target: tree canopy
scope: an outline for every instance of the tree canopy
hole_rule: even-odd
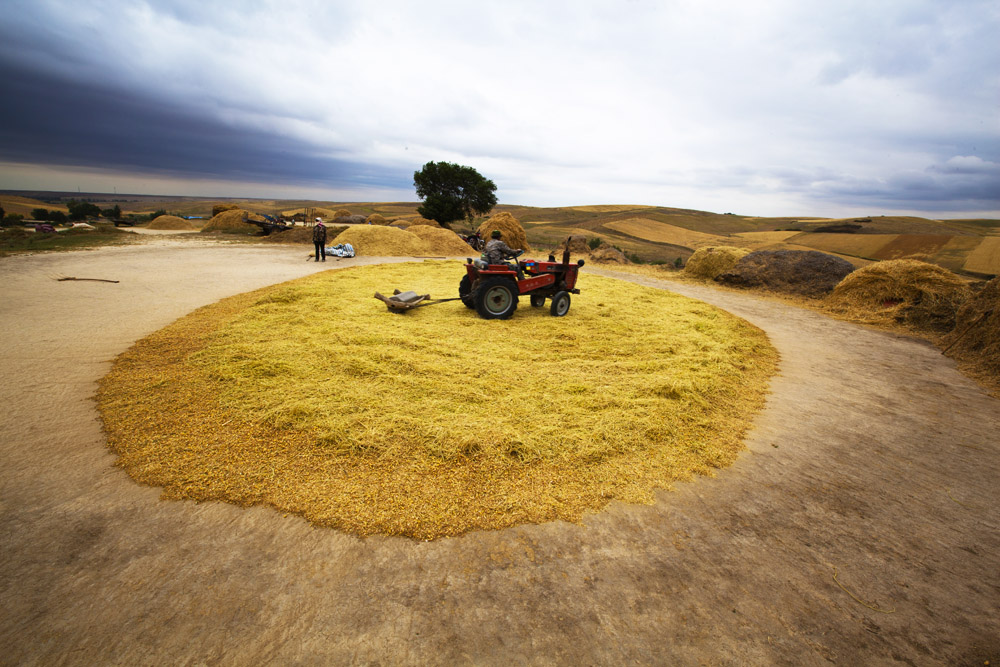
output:
[[[69,212],[69,220],[82,220],[91,217],[98,217],[101,213],[100,208],[89,202],[70,200],[67,204],[67,208]]]
[[[497,203],[496,186],[492,180],[487,179],[480,174],[474,168],[446,162],[428,162],[418,171],[414,172],[414,184],[417,194],[424,202],[417,210],[424,218],[431,219],[445,225],[455,220],[464,219],[472,220],[474,214],[487,215]]]

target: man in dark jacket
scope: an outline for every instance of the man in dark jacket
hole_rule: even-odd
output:
[[[313,231],[313,241],[315,249],[315,261],[325,261],[326,229],[322,222],[317,222]]]
[[[494,230],[491,234],[491,240],[487,242],[484,250],[483,257],[488,264],[505,264],[508,257],[515,258],[521,253],[509,247],[501,238],[502,235],[500,230]],[[523,273],[521,267],[515,262],[511,268],[514,268],[517,272],[519,279],[523,279]]]

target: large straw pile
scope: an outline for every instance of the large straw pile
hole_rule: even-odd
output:
[[[360,535],[397,534],[426,539],[531,522],[574,520],[613,501],[652,503],[654,489],[733,463],[754,413],[761,408],[777,355],[761,331],[711,306],[660,290],[590,275],[568,318],[552,318],[545,309],[521,309],[512,321],[483,320],[456,302],[393,315],[371,295],[398,286],[441,297],[455,296],[462,271],[459,261],[380,265],[327,272],[227,299],[199,310],[141,341],[119,358],[99,389],[99,408],[117,463],[141,483],[163,487],[163,497],[266,505]],[[483,349],[503,364],[484,363]],[[612,307],[623,302],[643,305],[626,309]]]
[[[214,216],[201,231],[204,232],[212,232],[219,231],[229,233],[259,233],[262,229],[255,225],[243,222],[245,216],[252,220],[264,221],[263,217],[242,209],[230,209],[222,212]]]
[[[376,225],[387,225],[388,223],[385,217],[377,213],[373,213],[367,217],[366,222],[367,224]]]
[[[426,242],[418,236],[410,232],[389,226],[360,225],[349,227],[337,237],[337,243],[351,243],[357,256],[427,256],[436,254]]]
[[[147,226],[148,229],[161,230],[194,230],[198,228],[190,221],[180,217],[171,215],[161,215],[152,220]]]
[[[590,259],[595,262],[600,263],[606,263],[629,264],[631,263],[622,251],[608,244],[602,244],[597,248],[590,252]]]
[[[490,217],[480,225],[477,231],[483,239],[490,240],[492,230],[499,229],[502,233],[502,240],[510,247],[514,249],[522,249],[526,251],[530,251],[525,232],[518,220],[508,212],[501,212]]]
[[[938,266],[915,260],[886,260],[857,269],[842,280],[827,299],[827,305],[833,311],[865,323],[882,324],[896,323],[921,330],[946,332],[954,328],[956,312],[969,296],[969,289],[966,283],[956,275]]]
[[[854,270],[854,266],[844,259],[816,251],[782,250],[762,250],[752,252],[739,259],[733,267],[717,276],[716,281],[733,286],[756,288],[817,298],[822,297],[831,292],[842,279]]]
[[[435,227],[424,225],[411,225],[406,232],[417,236],[423,240],[433,254],[445,256],[467,256],[476,254],[469,245],[464,241],[453,231],[439,227]]]
[[[418,217],[411,218],[406,221],[407,229],[411,227],[419,226],[442,227],[437,221],[424,218],[421,216],[416,216]]]
[[[216,216],[223,212],[231,210],[235,210],[239,208],[236,204],[219,204],[212,207],[212,217]]]
[[[348,209],[338,209],[332,212],[332,218],[348,216],[352,215]]]
[[[577,257],[589,254],[591,250],[586,236],[582,235],[571,235],[557,246],[553,253],[560,260],[562,255],[568,244],[571,255]]]
[[[271,243],[293,244],[295,243],[312,244],[313,232],[313,227],[295,227],[285,231],[274,231],[264,238],[264,241]],[[334,245],[333,240],[348,227],[340,226],[327,226],[327,245]]]
[[[725,246],[712,246],[698,249],[689,258],[685,267],[685,272],[690,275],[701,278],[712,279],[729,270],[743,257],[749,253],[747,249]]]
[[[996,392],[1000,392],[1000,277],[991,280],[973,297],[957,310],[955,328],[940,343],[948,356],[952,357],[968,368],[972,375],[983,380]]]

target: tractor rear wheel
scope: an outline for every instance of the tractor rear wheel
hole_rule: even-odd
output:
[[[517,284],[511,279],[500,277],[490,277],[480,281],[474,293],[475,308],[482,319],[509,319],[517,307],[518,299],[518,291]]]
[[[545,302],[545,295],[533,294],[530,297],[530,302],[532,307],[543,307]]]
[[[472,291],[472,282],[468,274],[461,279],[459,287],[459,296],[463,304],[470,309],[475,309],[475,303]]]
[[[561,317],[566,315],[570,307],[571,302],[569,293],[565,291],[559,291],[552,297],[551,310],[551,314],[557,317]]]

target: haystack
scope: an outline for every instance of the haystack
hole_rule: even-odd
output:
[[[525,232],[518,220],[508,212],[501,212],[492,216],[482,223],[477,230],[481,237],[488,240],[491,238],[491,232],[497,228],[502,232],[502,240],[513,249],[522,249],[526,251],[530,251]]]
[[[194,230],[198,228],[190,221],[180,217],[171,215],[161,215],[152,220],[147,226],[148,229],[161,230]]]
[[[743,257],[749,253],[747,249],[725,246],[702,247],[695,251],[688,260],[684,270],[689,274],[701,278],[714,279],[721,274],[728,271]]]
[[[366,222],[367,224],[376,225],[384,225],[388,224],[386,218],[380,214],[374,213],[367,217]]]
[[[235,210],[239,208],[236,204],[219,204],[212,207],[212,218],[223,212],[230,210]]]
[[[622,251],[608,244],[602,244],[590,253],[591,260],[598,263],[606,263],[629,264],[631,263]]]
[[[575,256],[586,255],[590,253],[590,248],[586,235],[571,235],[558,246],[552,253],[560,258],[568,244],[571,255]]]
[[[855,270],[841,281],[827,299],[827,304],[831,309],[863,322],[876,323],[901,323],[918,329],[946,332],[954,328],[957,310],[969,298],[970,288],[961,278],[947,270],[935,265],[913,260],[886,260]]]
[[[289,230],[278,232],[273,232],[264,239],[266,242],[287,244],[294,243],[312,244],[313,227],[295,227]],[[348,228],[344,226],[327,226],[327,245],[333,245],[332,240],[337,237],[340,233]]]
[[[201,231],[204,232],[212,232],[219,231],[229,233],[257,233],[261,231],[260,227],[243,222],[245,216],[249,219],[263,221],[263,217],[242,209],[231,209],[215,215]]]
[[[969,367],[973,375],[982,377],[995,389],[1000,390],[1000,276],[991,280],[975,295],[959,308],[956,315],[956,325],[952,332],[943,338],[941,344],[947,355]]]
[[[820,298],[832,291],[842,279],[854,270],[854,265],[841,258],[817,251],[783,250],[758,250],[750,253],[738,260],[734,266],[716,277],[716,281],[733,286],[764,289],[777,292]]]
[[[418,226],[428,226],[432,227],[441,228],[441,226],[438,222],[434,220],[428,219],[418,216],[419,217],[411,218],[405,222],[407,222],[407,230],[411,227]]]
[[[348,216],[352,215],[350,211],[346,209],[338,209],[332,213],[332,218],[336,218],[344,216]]]
[[[413,233],[390,226],[361,225],[349,227],[337,237],[337,243],[350,243],[354,248],[357,256],[426,256],[435,254],[426,241]]]
[[[464,241],[453,231],[439,227],[434,227],[426,225],[412,225],[406,231],[421,238],[425,242],[435,255],[452,256],[468,256],[476,254],[468,244]]]

